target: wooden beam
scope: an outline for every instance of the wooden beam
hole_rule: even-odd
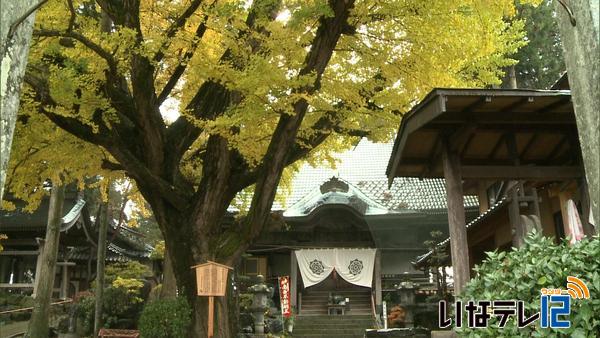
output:
[[[519,155],[519,158],[524,158],[524,157],[528,152],[531,148],[537,139],[538,139],[539,135],[538,133],[534,133],[527,143],[526,144],[523,149]]]
[[[496,154],[499,150],[503,142],[504,143],[505,141],[507,136],[506,133],[501,135],[496,143],[492,149],[492,150],[488,156],[488,160],[495,158]]]
[[[471,143],[475,136],[475,133],[471,133],[469,137],[464,145],[460,151],[460,158],[463,159]]]
[[[0,288],[34,288],[34,284],[30,283],[11,283],[13,284],[7,283],[0,283]]]
[[[454,132],[448,138],[450,145],[450,150],[458,153],[462,150],[477,127],[475,123],[470,123],[463,126]]]
[[[424,177],[433,171],[434,167],[437,162],[436,160],[439,156],[440,151],[441,153],[442,143],[442,137],[438,134],[435,141],[434,146],[433,146],[423,169],[420,175],[420,177]]]
[[[460,161],[457,153],[449,151],[448,147],[443,147],[442,157],[446,187],[450,243],[454,282],[454,290],[455,296],[460,294],[470,278],[469,256],[465,217],[464,201]]]
[[[571,102],[571,98],[570,96],[568,97],[562,98],[541,108],[537,111],[537,113],[548,112],[550,112],[555,109],[565,105]]]
[[[515,133],[512,131],[506,135],[506,144],[508,152],[508,154],[514,165],[519,165],[520,161],[518,150],[517,151],[516,137]]]
[[[39,254],[39,250],[5,250],[0,252],[1,257],[2,256],[35,256]]]
[[[545,160],[550,161],[555,158],[558,153],[567,141],[568,143],[568,137],[563,137],[553,148]]]
[[[514,110],[524,105],[524,104],[534,102],[534,97],[530,96],[526,97],[523,97],[516,101],[508,105],[501,109],[501,110],[505,112],[509,112]]]
[[[540,180],[544,181],[576,179],[582,177],[582,168],[579,166],[488,166],[483,165],[479,166],[462,166],[462,177],[466,179],[508,180]]]
[[[484,103],[491,102],[492,98],[491,96],[481,96],[478,98],[472,103],[468,105],[461,111],[462,113],[471,112],[476,108],[484,104]]]
[[[566,134],[575,130],[576,132],[576,125],[574,119],[573,121],[557,123],[547,123],[543,122],[535,123],[519,123],[518,125],[513,122],[512,124],[508,123],[489,123],[487,122],[477,123],[477,129],[481,131],[486,131],[505,132],[510,130],[519,133],[525,132],[527,133],[542,132]],[[441,123],[433,122],[419,129],[419,131],[442,132],[450,127],[455,127],[454,123]],[[460,123],[467,123],[466,121]]]

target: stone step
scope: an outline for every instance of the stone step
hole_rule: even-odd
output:
[[[335,320],[343,321],[350,320],[354,321],[359,320],[372,320],[372,316],[368,315],[355,315],[357,316],[350,315],[346,316],[332,315],[324,315],[317,318],[311,317],[309,320],[313,321],[318,320],[337,321]],[[295,318],[299,320],[300,320],[304,319],[302,315],[300,315]]]
[[[302,306],[309,305],[326,305],[329,303],[328,300],[324,299],[315,299],[307,300],[303,299],[302,302]],[[357,304],[370,306],[372,301],[368,300],[355,300],[351,299],[348,303],[352,305],[353,304]]]
[[[364,338],[364,333],[358,334],[351,334],[353,335],[343,334],[328,333],[320,334],[322,333],[316,334],[297,334],[293,333],[293,337],[296,338]]]

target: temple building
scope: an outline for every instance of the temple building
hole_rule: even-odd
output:
[[[280,204],[274,206],[281,214],[281,222],[276,222],[262,233],[248,251],[238,271],[243,276],[263,275],[275,286],[279,276],[290,276],[291,306],[299,316],[328,314],[332,296],[340,297],[349,303],[347,315],[370,315],[374,311],[381,313],[382,300],[386,293],[394,293],[401,282],[410,280],[426,289],[432,287],[429,273],[415,269],[411,263],[417,255],[427,252],[424,242],[431,239],[430,233],[436,230],[448,235],[444,180],[438,179],[397,178],[389,188],[384,169],[391,150],[391,144],[374,144],[363,140],[354,150],[345,153],[336,170],[306,166],[300,170],[292,185],[285,207]],[[472,219],[479,213],[476,196],[466,197],[464,206]],[[371,161],[364,161],[366,155]]]
[[[22,201],[8,199],[17,206],[13,211],[0,210],[0,233],[6,234],[8,238],[2,241],[4,250],[0,252],[0,290],[10,290],[35,294],[36,289],[35,278],[39,269],[39,259],[45,236],[48,216],[49,198],[44,198],[38,208],[32,213],[24,211],[25,205]],[[70,298],[80,291],[88,290],[95,277],[98,231],[83,215],[89,216],[85,200],[79,197],[75,189],[67,189],[64,202],[62,222],[54,288],[54,298]],[[132,228],[109,226],[106,262],[120,262],[135,260],[151,265],[150,256],[151,248],[140,240],[141,235]]]

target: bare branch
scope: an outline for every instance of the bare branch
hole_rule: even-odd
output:
[[[165,39],[162,44],[153,58],[153,62],[157,62],[161,61],[164,56],[164,52],[171,42],[171,38],[184,26],[188,18],[198,9],[202,2],[202,0],[193,0],[190,5],[172,24],[165,32]]]
[[[68,5],[70,14],[70,17],[67,31],[70,32],[72,32],[74,28],[76,17],[76,12],[73,4],[73,0],[67,0]]]

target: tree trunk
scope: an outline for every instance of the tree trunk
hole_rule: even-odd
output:
[[[40,258],[42,261],[40,268],[40,275],[35,277],[38,284],[37,294],[35,298],[33,311],[28,330],[28,337],[35,338],[48,338],[50,306],[54,284],[55,276],[55,269],[59,247],[60,229],[62,221],[62,212],[64,200],[65,190],[64,186],[54,186],[51,192],[45,242],[43,252]]]
[[[2,7],[0,25],[0,56],[1,60],[0,81],[0,200],[2,200],[6,175],[16,118],[19,107],[19,101],[21,85],[27,62],[34,20],[34,13],[28,16],[16,26],[12,36],[8,36],[11,26],[37,4],[39,0],[22,0],[18,1],[2,1]]]
[[[174,299],[177,295],[177,284],[170,257],[169,253],[165,249],[163,264],[163,274],[162,285],[160,291],[160,299]]]
[[[589,189],[590,207],[596,226],[596,233],[600,224],[600,79],[598,59],[600,48],[598,40],[600,36],[599,9],[597,0],[574,0],[561,2],[556,1],[556,9],[561,37],[572,96],[585,171]]]
[[[98,237],[97,256],[96,281],[95,300],[94,334],[95,338],[98,334],[98,333],[103,324],[102,320],[103,308],[104,278],[107,237],[108,224],[109,222],[107,215],[108,211],[108,205],[103,203],[100,207],[99,219],[96,221],[98,225],[99,233]]]
[[[175,275],[177,276],[178,288],[188,300],[192,308],[192,325],[190,329],[189,337],[207,337],[208,319],[208,298],[197,296],[195,272],[191,269],[189,265],[185,271],[175,268]],[[228,338],[234,336],[230,326],[231,325],[228,298],[227,296],[224,297],[215,297],[215,309],[214,338]],[[177,256],[175,256],[173,261],[177,261]]]

